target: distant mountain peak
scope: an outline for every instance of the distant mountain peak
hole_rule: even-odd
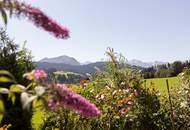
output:
[[[144,62],[140,60],[134,59],[130,60],[127,62],[127,63],[134,66],[138,66],[146,68],[151,67],[156,65],[167,64],[167,62],[156,61],[152,62]]]
[[[66,55],[62,55],[55,58],[74,58]]]
[[[87,61],[80,64],[83,65],[87,65],[92,63],[94,62]]]
[[[39,61],[40,62],[52,63],[61,64],[65,64],[77,66],[82,65],[87,65],[92,63],[94,62],[89,62],[89,61],[82,63],[81,63],[74,58],[66,55],[63,55],[59,56],[51,58],[46,57]],[[167,64],[168,62],[155,61],[153,62],[145,62],[140,60],[134,59],[127,61],[128,64],[133,66],[137,66],[145,68],[151,67],[156,65]]]
[[[75,58],[64,55],[60,56],[51,58],[48,58],[46,57],[40,60],[39,62],[56,63],[61,63],[71,65],[80,65],[80,61],[79,63]]]

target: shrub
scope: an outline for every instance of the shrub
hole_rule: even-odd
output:
[[[102,113],[101,117],[97,119],[90,119],[82,117],[77,116],[71,112],[63,111],[60,113],[54,113],[52,118],[51,114],[44,121],[44,125],[51,125],[53,122],[52,128],[57,125],[62,125],[58,122],[63,122],[64,129],[67,130],[73,129],[74,130],[126,130],[143,130],[148,129],[148,130],[156,128],[157,130],[162,124],[161,119],[164,115],[161,111],[160,103],[157,92],[146,89],[142,86],[142,81],[141,74],[136,70],[131,69],[130,66],[126,65],[125,60],[122,56],[115,53],[112,48],[108,50],[107,54],[109,58],[107,64],[106,70],[104,71],[98,70],[96,74],[87,85],[83,86],[79,86],[76,90],[82,95],[97,105],[100,109]]]
[[[67,85],[61,84],[56,84],[47,80],[47,74],[42,70],[34,70],[29,73],[24,74],[24,78],[25,77],[32,82],[28,86],[23,86],[19,84],[15,84],[11,85],[9,89],[5,88],[1,88],[0,91],[1,95],[0,96],[12,95],[13,96],[10,96],[15,98],[16,93],[20,95],[20,100],[22,107],[24,111],[20,114],[24,116],[28,116],[26,112],[30,112],[32,107],[32,102],[35,108],[36,107],[35,103],[36,104],[44,110],[50,110],[60,114],[60,110],[64,110],[63,107],[67,110],[71,110],[79,114],[83,117],[90,118],[94,118],[99,117],[101,113],[97,107],[88,100],[65,86]],[[11,76],[11,74],[5,71],[0,71],[0,74],[5,73],[11,77],[7,77],[3,75],[1,76],[0,77],[0,83],[3,82],[9,82],[15,79]],[[32,128],[27,126],[29,125],[23,124],[21,125],[25,127],[20,127],[20,122],[12,122],[13,127],[10,128],[13,129],[30,129]],[[5,100],[3,104],[1,101],[1,115],[3,114],[3,119],[7,117],[8,116],[12,117],[12,115],[7,115],[7,111],[6,106],[4,109],[4,104],[8,103]],[[59,125],[59,129],[62,129],[63,125]],[[14,106],[15,101],[11,100],[11,101]],[[25,120],[30,121],[30,118]]]
[[[173,89],[172,88],[171,93],[172,107],[173,112],[172,113],[172,117],[174,124],[175,129],[184,130],[188,130],[190,127],[190,70],[187,68],[185,68],[183,72],[178,75],[178,76],[180,80],[180,85],[178,89]]]

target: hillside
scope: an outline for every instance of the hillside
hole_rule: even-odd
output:
[[[37,68],[43,69],[49,72],[62,71],[62,70],[70,72],[76,72],[74,73],[84,74],[88,73],[92,74],[96,72],[96,71],[95,67],[100,68],[98,69],[103,70],[105,67],[106,63],[104,62],[100,62],[92,63],[85,65],[72,65],[61,63],[55,63],[39,62],[34,63],[37,65]]]

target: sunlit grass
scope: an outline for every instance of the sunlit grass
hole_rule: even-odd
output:
[[[156,89],[160,92],[161,96],[167,95],[167,87],[166,80],[168,79],[169,85],[170,88],[174,87],[175,88],[179,86],[179,81],[178,77],[172,77],[170,78],[160,78],[146,79],[146,87],[147,87],[151,89],[151,88],[155,88]],[[145,83],[144,84],[145,86]]]

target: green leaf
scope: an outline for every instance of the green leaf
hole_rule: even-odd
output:
[[[0,124],[4,116],[3,113],[0,113]]]
[[[120,116],[116,115],[115,114],[114,119],[120,119]]]
[[[7,71],[4,70],[0,70],[0,83],[16,83],[15,79],[13,75]]]
[[[0,76],[7,77],[8,77],[13,80],[15,81],[15,79],[13,75],[9,72],[5,70],[0,70]]]
[[[6,26],[7,24],[7,20],[8,22],[6,11],[3,9],[1,9],[1,13],[3,20],[5,24]]]
[[[11,98],[12,104],[15,104],[16,97],[14,93]]]
[[[13,105],[15,103],[16,97],[14,93],[9,93],[8,98],[11,99]]]
[[[11,85],[10,90],[10,91],[15,93],[19,93],[23,92],[26,88],[23,86],[18,84],[16,85]]]
[[[2,121],[4,114],[4,104],[2,100],[0,100],[0,123]]]
[[[15,82],[13,80],[7,77],[1,76],[0,78],[0,82],[2,83]]]

